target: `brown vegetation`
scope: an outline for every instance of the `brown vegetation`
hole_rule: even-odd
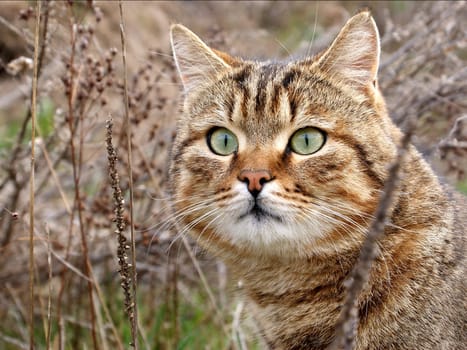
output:
[[[124,298],[118,275],[118,261],[128,255],[126,244],[135,244],[135,253],[125,258],[137,260],[139,347],[152,349],[199,348],[254,348],[240,319],[243,304],[234,298],[235,281],[230,281],[223,264],[206,256],[182,235],[176,232],[166,189],[169,147],[174,134],[174,120],[178,112],[180,88],[169,51],[168,28],[171,22],[180,22],[191,28],[216,48],[251,57],[282,57],[316,51],[328,44],[347,17],[365,2],[310,3],[306,2],[182,2],[124,3],[124,17],[127,50],[128,82],[124,82],[119,24],[121,20],[117,2],[42,1],[39,31],[35,36],[36,8],[28,8],[29,2],[3,3],[0,19],[0,244],[0,312],[0,347],[5,349],[28,348],[32,336],[37,348],[126,348],[131,340],[130,323],[124,318],[125,308],[132,306]],[[466,191],[467,149],[467,94],[466,43],[467,5],[463,2],[378,2],[374,12],[382,34],[383,52],[380,71],[380,84],[393,119],[405,129],[408,120],[415,119],[417,123],[413,141],[446,179]],[[33,66],[37,69],[37,109],[33,109]],[[114,150],[109,171],[107,150],[111,138]],[[113,221],[118,213],[117,231],[127,236],[129,243],[120,235],[120,248]],[[34,236],[33,259],[29,259],[29,232]],[[125,92],[128,96],[128,113],[131,130],[125,123]],[[130,187],[134,196],[133,221],[129,212]],[[129,223],[134,224],[134,242],[130,241]],[[33,114],[37,122],[35,136],[30,125]],[[106,124],[110,114],[113,118],[113,133]],[[123,200],[112,191],[120,189]],[[132,149],[132,158],[128,157],[128,144]],[[34,277],[33,289],[27,284]],[[33,326],[34,332],[28,332],[28,324]],[[125,208],[114,209],[114,203]]]

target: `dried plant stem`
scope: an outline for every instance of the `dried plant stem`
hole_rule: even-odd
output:
[[[40,77],[45,53],[46,43],[47,43],[46,39],[48,31],[49,5],[47,0],[44,3],[44,10],[40,9],[43,14],[41,17],[41,22],[43,27],[42,30],[38,29],[40,38],[38,42],[34,41],[35,48],[34,55],[36,54],[36,50],[38,50],[38,54],[37,61],[35,61],[34,68],[37,72],[37,79]],[[11,154],[8,164],[9,177],[6,178],[0,185],[0,190],[4,187],[9,180],[14,180],[15,184],[20,190],[24,185],[16,182],[16,175],[11,166],[17,158],[22,148],[22,142],[26,134],[28,124],[32,114],[31,106],[30,105],[22,124],[16,140],[16,144]],[[1,16],[0,17],[0,22],[14,32],[20,38],[25,39],[28,44],[33,44],[32,40],[27,37],[27,33],[23,32],[12,25]],[[36,46],[40,44],[40,47]]]
[[[27,350],[28,348],[27,344],[25,344],[17,339],[9,336],[2,333],[0,333],[0,338],[4,343],[13,345],[17,349]]]
[[[24,329],[24,327],[21,327],[25,322],[28,322],[28,316],[26,308],[23,304],[23,301],[16,290],[12,287],[10,283],[6,282],[5,285],[5,289],[13,301],[15,307],[14,309],[15,319],[18,323],[19,327],[18,328],[21,335],[25,342],[26,343],[28,339],[28,329]]]
[[[101,306],[108,321],[113,334],[117,343],[117,348],[120,350],[124,350],[124,347],[119,334],[117,330],[110,314],[110,312],[105,302],[106,301],[104,297],[104,295],[98,283],[95,284],[97,296],[101,304]],[[92,280],[96,280],[94,276],[93,276]]]
[[[76,153],[76,149],[74,141],[75,132],[74,121],[74,107],[73,109],[75,79],[74,62],[76,43],[75,35],[76,27],[76,23],[70,7],[71,50],[69,66],[70,68],[70,89],[68,93],[68,121],[70,133],[70,146],[71,160],[73,172],[74,190],[75,191],[74,206],[78,213],[79,226],[81,238],[81,243],[83,254],[84,273],[88,279],[88,291],[90,306],[91,332],[94,349],[99,349],[97,338],[96,329],[96,320],[93,293],[93,282],[91,279],[91,264],[89,260],[89,256],[86,235],[84,228],[83,211],[83,206],[80,191],[80,178],[79,171],[81,155],[77,161]]]
[[[0,192],[8,183],[13,182],[14,190],[8,201],[10,208],[16,208],[20,197],[20,193],[23,189],[27,181],[27,177],[20,181],[14,166],[15,163],[19,157],[20,152],[23,148],[22,142],[26,134],[27,129],[32,113],[32,105],[30,105],[21,126],[21,128],[16,139],[15,146],[12,151],[9,160],[5,163],[8,175],[0,184]],[[49,9],[47,0],[44,4],[43,16],[41,16],[42,30],[39,34],[40,39],[35,47],[34,55],[38,49],[37,61],[34,61],[34,67],[36,79],[37,81],[41,74],[46,43],[48,27]],[[2,224],[3,220],[8,220],[5,226],[5,235],[0,245],[3,247],[7,246],[11,238],[13,230],[13,221],[5,217],[4,219],[0,216],[0,227]],[[20,33],[19,38],[25,38],[25,34],[15,31],[16,34]],[[3,24],[7,23],[0,15]],[[25,40],[30,44],[33,40]],[[32,90],[31,92],[31,101],[32,99]]]
[[[240,322],[241,324],[241,317],[243,310],[244,306],[243,301],[239,301],[236,306],[233,314],[231,339],[230,342],[232,342],[235,348],[239,350],[244,350],[248,349],[246,344],[244,335],[241,329]]]
[[[25,40],[28,45],[34,45],[34,41],[32,37],[31,39],[29,32],[24,32],[19,28],[15,26],[2,16],[0,16],[0,24],[1,24],[17,35],[17,37],[22,39]]]
[[[48,226],[46,226],[47,238],[47,254],[48,276],[48,297],[47,314],[47,318],[46,341],[46,349],[49,350],[50,348],[51,325],[51,312],[52,290],[52,263],[51,250],[52,252],[51,243],[50,230]]]
[[[36,241],[43,243],[45,245],[47,252],[47,306],[40,295],[37,299],[40,305],[43,322],[44,332],[46,345],[46,349],[49,350],[51,347],[51,328],[52,320],[51,316],[52,304],[52,294],[53,290],[52,283],[53,274],[52,261],[52,257],[53,253],[52,246],[50,231],[49,227],[47,223],[44,224],[44,230],[47,236],[41,237],[37,231],[36,234]],[[37,280],[41,280],[40,273],[41,267],[36,264],[35,269]]]
[[[68,214],[72,213],[70,205],[61,185],[60,181],[57,175],[53,165],[50,158],[49,154],[45,145],[41,142],[39,145],[40,148],[49,169],[53,179],[56,185],[61,197],[66,210]]]
[[[371,224],[366,238],[361,249],[359,258],[344,284],[347,291],[336,328],[336,338],[327,349],[332,350],[350,350],[354,348],[356,334],[358,322],[358,298],[362,290],[369,278],[370,270],[374,261],[378,255],[378,242],[384,237],[386,221],[389,216],[390,218],[391,207],[400,179],[400,169],[404,161],[416,124],[416,118],[408,118],[408,126],[407,131],[401,140],[396,159],[390,167],[388,172],[388,176],[373,220]]]
[[[64,320],[62,316],[62,302],[65,290],[66,289],[67,277],[69,271],[65,263],[60,273],[60,286],[57,301],[57,312],[58,334],[58,343],[59,350],[64,350],[65,338],[65,327]],[[73,211],[69,216],[69,228],[67,238],[68,236],[65,252],[65,256],[62,262],[67,262],[70,254],[72,237],[73,235]]]
[[[126,132],[127,144],[128,168],[129,186],[130,229],[130,237],[131,245],[130,245],[132,264],[131,263],[132,299],[132,309],[133,316],[131,320],[132,344],[138,350],[137,335],[138,324],[137,319],[137,301],[136,297],[137,283],[136,258],[136,252],[134,232],[133,198],[132,151],[132,139],[131,124],[129,118],[129,107],[128,92],[127,75],[126,52],[126,43],[124,26],[122,1],[119,0],[120,22],[120,29],[122,50],[123,72],[124,94],[125,116],[125,120],[124,124]]]
[[[200,265],[193,252],[186,237],[187,236],[182,235],[182,241],[185,248],[195,268],[208,295],[210,301],[214,310],[215,310],[216,314],[224,332],[227,337],[230,335],[230,331],[227,328],[224,321],[223,315],[219,307],[213,292],[209,285],[206,277],[202,270]]]
[[[130,265],[128,262],[128,257],[127,253],[129,249],[128,243],[124,233],[126,225],[125,220],[123,216],[124,212],[124,201],[120,185],[119,176],[116,168],[118,159],[112,143],[112,131],[113,123],[111,117],[107,122],[107,133],[106,142],[109,166],[109,173],[111,185],[113,192],[115,221],[116,225],[116,231],[118,242],[117,255],[120,269],[119,270],[121,278],[121,284],[124,294],[125,310],[129,319],[131,327],[133,326],[134,318],[133,308]]]
[[[141,158],[141,161],[144,168],[147,172],[152,183],[152,189],[155,190],[157,189],[160,193],[160,188],[159,183],[157,179],[152,172],[151,169],[150,163],[144,153],[141,146],[137,143],[133,146],[135,146],[136,153],[139,158]]]
[[[31,113],[31,159],[30,182],[29,215],[30,220],[29,227],[29,287],[30,297],[29,320],[29,348],[34,350],[34,225],[34,198],[35,186],[34,182],[35,154],[35,139],[36,125],[37,87],[39,52],[39,38],[41,14],[41,1],[36,2],[36,21],[34,43],[34,64],[32,84]]]
[[[178,285],[179,265],[177,257],[175,254],[169,254],[168,258],[167,271],[167,278],[166,299],[167,307],[172,327],[171,345],[176,347],[179,341],[180,337],[180,327],[178,313],[179,315],[178,308],[179,297],[178,292]]]

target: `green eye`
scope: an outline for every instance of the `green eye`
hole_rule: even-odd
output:
[[[307,128],[300,129],[293,134],[290,140],[290,146],[293,152],[303,155],[308,155],[312,154],[316,152],[324,145],[325,141],[325,136],[323,132],[318,129],[311,127],[305,127]]]
[[[212,152],[219,155],[226,156],[232,154],[238,150],[238,141],[235,135],[229,130],[225,128],[217,128],[208,134],[208,144]]]

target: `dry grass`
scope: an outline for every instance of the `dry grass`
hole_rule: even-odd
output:
[[[357,5],[353,2],[312,3],[222,2],[162,2],[139,4],[125,3],[121,17],[118,3],[63,2],[43,2],[39,30],[35,35],[36,8],[28,9],[28,2],[13,2],[3,5],[0,27],[2,51],[0,72],[0,284],[7,286],[0,291],[0,349],[29,348],[33,338],[36,348],[72,349],[91,348],[100,349],[127,348],[132,341],[144,349],[252,349],[258,347],[249,337],[248,324],[241,320],[242,304],[234,297],[235,281],[230,280],[224,265],[199,251],[192,242],[177,235],[170,212],[167,184],[168,151],[174,134],[174,116],[178,113],[180,85],[169,52],[168,27],[172,21],[183,22],[217,48],[249,56],[283,56],[322,49]],[[380,84],[394,120],[405,129],[409,119],[418,121],[413,140],[446,180],[466,190],[467,114],[466,26],[467,8],[465,2],[379,2],[374,12],[382,33],[383,52],[380,74]],[[118,275],[118,261],[127,255],[118,252],[134,242],[134,251],[128,257],[139,273],[137,294],[124,297]],[[105,141],[107,136],[106,120],[113,115],[113,170],[109,171]],[[133,327],[124,314],[133,301],[136,307]],[[114,231],[114,202],[125,205],[117,210],[119,239]],[[119,25],[123,18],[126,53],[122,54]],[[37,104],[32,102],[32,76],[37,76]],[[136,276],[128,272],[130,286]],[[114,179],[118,171],[118,187],[110,178]],[[121,198],[112,193],[119,187]]]

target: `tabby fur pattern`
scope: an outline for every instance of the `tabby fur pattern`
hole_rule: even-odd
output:
[[[175,60],[184,88],[183,114],[179,117],[170,173],[174,212],[182,233],[189,232],[200,245],[226,263],[235,278],[241,280],[248,311],[256,322],[266,348],[294,350],[303,349],[323,349],[333,340],[336,322],[344,299],[344,281],[355,264],[388,176],[388,167],[395,159],[402,134],[389,117],[377,81],[380,46],[377,28],[369,12],[363,11],[351,18],[328,49],[316,56],[294,61],[256,61],[240,59],[210,48],[181,24],[171,26],[171,41]],[[411,145],[401,170],[401,179],[385,229],[384,239],[378,244],[379,254],[372,268],[369,280],[358,300],[359,319],[355,349],[466,349],[467,292],[465,283],[467,210],[465,198],[442,185],[417,150]],[[307,127],[317,128],[325,133],[327,139],[321,149],[310,155],[297,154],[290,149],[290,140],[296,131]],[[206,142],[212,130],[220,127],[230,130],[238,139],[238,150],[226,156],[215,154]],[[241,172],[269,174],[258,181],[256,194],[249,190],[254,177],[245,182]]]

